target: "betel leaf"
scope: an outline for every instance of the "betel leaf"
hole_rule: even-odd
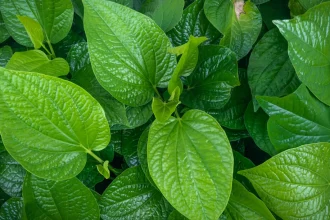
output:
[[[177,211],[175,210],[171,212],[167,219],[168,220],[189,220],[189,219],[185,217]]]
[[[304,13],[309,9],[319,4],[330,0],[289,0],[289,7],[292,15],[294,16],[299,15]]]
[[[249,133],[245,130],[234,130],[223,127],[224,130],[230,142],[235,141],[240,141],[238,140],[243,139],[249,137]]]
[[[72,4],[70,0],[34,0],[30,1],[20,0],[3,0],[0,8],[2,15],[8,31],[15,41],[25,46],[33,46],[29,37],[23,25],[17,17],[17,15],[26,16],[38,22],[41,26],[45,35],[46,40],[52,43],[56,43],[63,39],[68,33],[71,27],[72,23],[74,10]]]
[[[206,112],[214,117],[222,126],[232,129],[241,130],[245,130],[244,117],[244,113],[251,98],[250,89],[247,83],[247,75],[245,69],[239,69],[239,73],[241,85],[234,88],[232,90],[230,99],[224,107],[217,109],[212,109]]]
[[[184,0],[148,0],[150,1],[145,1],[143,5],[142,4],[141,12],[150,17],[156,22],[158,26],[159,26],[166,32],[167,32],[173,28],[180,20],[183,12],[184,4]]]
[[[185,44],[181,46],[174,48],[172,48],[168,51],[172,52],[182,55],[178,64],[175,69],[173,74],[169,82],[168,88],[169,94],[173,94],[172,93],[178,86],[180,90],[178,94],[181,94],[183,90],[183,86],[182,82],[180,78],[182,76],[189,76],[193,71],[196,66],[198,61],[199,53],[198,46],[207,40],[207,38],[205,37],[199,37],[189,36],[189,41]]]
[[[277,152],[275,148],[271,142],[267,131],[267,124],[269,117],[260,107],[257,112],[254,112],[252,102],[250,102],[245,112],[244,117],[244,121],[246,128],[248,131],[251,137],[259,148],[270,155],[273,156],[277,154]]]
[[[21,195],[22,188],[23,184],[23,180],[26,172],[25,171],[20,164],[13,159],[8,153],[7,151],[4,151],[0,153],[0,188],[7,194],[13,197],[20,197]]]
[[[0,187],[0,208],[8,199],[12,198],[7,194],[6,194]]]
[[[218,41],[221,35],[211,23],[209,22],[204,13],[203,4],[204,6],[204,0],[197,0],[183,10],[183,14],[180,21],[172,30],[167,33],[171,41],[174,46],[179,46],[184,44],[188,42],[190,36],[200,37],[203,36],[207,37],[208,39],[207,43],[212,43]]]
[[[255,167],[254,163],[249,159],[245,157],[240,153],[237,151],[233,150],[234,162],[234,167],[233,178],[240,182],[243,185],[250,191],[253,191],[253,188],[250,182],[244,176],[237,174],[238,171],[248,169],[254,167]]]
[[[77,31],[70,30],[66,37],[64,39],[57,43],[52,45],[55,53],[57,57],[62,57],[64,58],[68,56],[68,53],[72,47],[79,43],[84,42],[86,42],[85,38],[76,32]]]
[[[62,58],[57,58],[50,60],[44,52],[40,50],[28,50],[30,51],[18,52],[14,53],[14,54],[8,62],[6,66],[7,69],[22,71],[42,73],[47,75],[54,76],[61,76],[69,74],[69,66],[66,60]]]
[[[24,212],[24,208],[23,199],[21,198],[11,198],[5,202],[1,207],[0,212],[0,220],[25,220],[23,212]]]
[[[182,103],[192,108],[196,108],[204,110],[220,108],[224,106],[228,102],[232,88],[239,85],[238,69],[235,54],[229,49],[224,47],[213,45],[199,47],[199,57],[198,62],[194,71],[191,75],[187,77],[187,88],[183,92],[181,98]]]
[[[81,42],[76,44],[72,46],[67,58],[70,65],[70,71],[72,76],[71,81],[77,84],[82,87],[92,95],[102,106],[105,111],[108,122],[112,129],[134,128],[139,126],[147,122],[152,115],[151,103],[138,107],[130,107],[126,106],[118,101],[113,97],[100,85],[96,79],[90,63],[88,50],[86,42]]]
[[[289,56],[299,78],[311,91],[317,98],[328,105],[330,105],[330,45],[329,41],[330,35],[329,31],[330,27],[329,16],[330,18],[330,2],[325,2],[308,10],[304,15],[298,16],[291,20],[275,21],[274,22],[288,42],[289,44]]]
[[[175,56],[166,51],[171,45],[165,34],[156,24],[152,19],[137,12],[131,9],[116,3],[105,1],[91,0],[84,2],[85,9],[84,24],[88,42],[88,48],[94,73],[100,84],[118,100],[125,104],[135,107],[144,105],[151,101],[155,93],[156,87],[165,87],[169,80],[176,64]]]
[[[272,0],[270,1],[260,5],[258,7],[261,14],[263,23],[265,24],[268,29],[269,30],[277,27],[272,22],[273,20],[286,19],[291,19],[290,12],[288,5],[288,0]]]
[[[263,4],[272,0],[251,0],[254,4],[258,5]]]
[[[322,142],[330,142],[330,108],[311,95],[307,88],[302,84],[295,92],[282,98],[272,97],[257,97],[258,102],[263,109],[270,117],[267,124],[267,128],[270,139],[278,152],[291,148],[300,146],[304,144]]]
[[[248,80],[252,95],[253,100],[254,110],[257,111],[259,106],[255,98],[256,95],[265,96],[285,96],[295,91],[300,83],[299,79],[297,77],[294,69],[289,59],[287,52],[288,45],[286,40],[281,35],[277,29],[272,29],[264,35],[262,39],[257,43],[250,56],[248,70]]]
[[[70,82],[57,78],[37,73],[23,72],[4,69],[0,67],[0,129],[4,145],[13,158],[19,162],[26,170],[40,177],[57,180],[61,180],[71,178],[77,175],[83,168],[86,162],[87,153],[92,154],[92,150],[99,151],[106,147],[110,139],[110,130],[102,107],[84,90]]]
[[[97,165],[99,164],[95,159],[88,155],[86,164],[83,170],[76,176],[83,184],[89,188],[94,189],[95,185],[98,183],[103,181],[104,179],[104,177],[99,173],[97,169]],[[105,158],[101,157],[103,158],[101,159],[107,159]]]
[[[157,189],[152,186],[146,178],[140,167],[133,167],[126,170],[113,181],[104,192],[99,203],[100,205],[102,219],[107,220],[119,220],[142,219],[148,220],[157,219],[166,219],[167,215],[170,210],[170,207],[168,203]]]
[[[103,164],[98,164],[97,167],[98,172],[107,179],[111,178],[110,177],[110,172],[108,167],[109,163],[110,162],[106,160]]]
[[[287,150],[273,157],[257,167],[239,172],[242,175],[246,176],[252,183],[261,198],[272,211],[281,218],[290,220],[303,219],[328,219],[329,215],[330,199],[330,190],[329,186],[330,180],[330,163],[329,159],[330,155],[330,143],[314,143]]]
[[[0,13],[0,43],[2,43],[7,40],[10,36],[10,35],[7,30],[4,22],[2,16],[1,11]]]
[[[111,0],[109,1],[115,2],[122,5],[132,8],[133,8],[133,5],[136,0]]]
[[[148,139],[147,153],[148,159],[148,165],[151,176],[158,188],[175,209],[188,218],[193,219],[217,219],[226,207],[229,197],[231,189],[233,166],[233,159],[231,147],[225,133],[216,120],[206,113],[199,110],[191,110],[186,112],[182,118],[176,118],[172,117],[165,122],[154,121],[150,128]]]
[[[253,45],[256,41],[259,35],[262,25],[262,20],[261,15],[257,7],[251,2],[247,1],[244,6],[244,13],[240,14],[238,19],[235,13],[233,13],[231,22],[228,28],[225,30],[224,35],[220,42],[220,45],[228,47],[236,53],[238,60],[246,56],[251,49]]]
[[[26,31],[29,37],[33,44],[35,49],[39,49],[43,44],[44,38],[43,30],[41,26],[38,22],[31,18],[30,17],[17,15],[18,18],[21,23],[23,24]]]
[[[247,190],[245,188],[242,184],[235,180],[233,180],[232,192],[226,209],[222,215],[225,215],[219,219],[225,216],[229,219],[236,220],[244,220],[253,219],[255,220],[260,219],[275,220],[274,216],[271,213],[264,203],[264,202],[259,199],[253,194]]]
[[[99,208],[96,200],[90,190],[85,186],[76,178],[74,178],[62,181],[53,181],[39,178],[28,173],[24,181],[23,192],[23,197],[26,215],[28,219],[40,220],[61,219],[81,219],[100,220]]]
[[[11,47],[6,45],[6,46],[0,48],[0,67],[5,67],[8,62],[12,56],[13,53]]]

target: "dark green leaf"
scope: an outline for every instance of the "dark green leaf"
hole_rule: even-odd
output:
[[[150,128],[148,139],[148,165],[151,176],[158,188],[175,209],[188,218],[195,219],[201,219],[205,218],[214,219],[218,218],[225,208],[228,201],[231,189],[233,166],[233,158],[230,144],[224,132],[216,120],[206,113],[198,110],[190,110],[184,114],[183,118],[177,118],[171,117],[168,121],[164,122],[154,121]]]
[[[180,214],[178,211],[174,210],[175,211],[172,211],[167,220],[189,220],[189,219]]]
[[[4,22],[2,16],[1,11],[0,13],[0,43],[2,43],[7,40],[10,36],[10,35],[7,30]]]
[[[226,133],[227,137],[228,137],[229,141],[237,141],[241,139],[249,137],[249,133],[245,130],[234,130],[230,129],[223,127],[225,128],[223,128]]]
[[[1,206],[0,213],[0,220],[23,220],[25,219],[23,214],[24,210],[23,199],[21,198],[12,198],[8,200]]]
[[[12,52],[13,54],[11,47],[6,45],[6,46],[0,48],[0,67],[5,67],[7,63],[10,59],[12,56]]]
[[[104,177],[101,175],[99,173],[96,166],[98,164],[96,160],[90,156],[88,156],[86,164],[82,171],[76,176],[83,184],[89,188],[91,188],[93,189],[96,184],[104,180]],[[105,158],[101,157],[103,158],[101,159],[107,159]]]
[[[164,33],[156,24],[153,20],[133,10],[119,4],[102,0],[88,0],[84,1],[85,11],[84,21],[85,29],[88,41],[88,47],[94,72],[100,84],[118,100],[123,103],[134,107],[145,105],[152,100],[156,87],[166,87],[176,64],[175,56],[167,52],[168,49],[171,45],[168,39]]]
[[[257,167],[239,172],[239,174],[246,176],[252,183],[261,198],[271,210],[281,218],[290,220],[303,219],[329,219],[330,197],[330,190],[329,186],[330,178],[330,143],[315,143],[287,150],[273,157]]]
[[[269,30],[277,27],[272,22],[273,20],[282,19],[289,19],[290,17],[290,12],[288,6],[288,0],[269,0],[271,1],[267,2],[266,3],[259,6],[259,9],[262,16],[262,20],[266,25]]]
[[[68,53],[72,47],[73,47],[77,44],[82,42],[86,42],[86,40],[80,35],[74,31],[72,30],[70,30],[66,37],[64,39],[57,43],[53,45],[53,48],[57,57],[67,58],[68,54]]]

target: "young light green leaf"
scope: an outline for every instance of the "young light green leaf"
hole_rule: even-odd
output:
[[[105,220],[120,220],[143,219],[147,220],[158,219],[166,219],[169,211],[169,205],[159,191],[150,184],[139,166],[137,167],[133,167],[126,170],[113,181],[104,192],[100,201],[101,217]]]
[[[21,198],[11,198],[5,202],[1,207],[0,212],[0,220],[25,220],[23,212],[24,212],[24,208],[23,199]]]
[[[141,12],[152,18],[157,24],[159,26],[165,31],[163,32],[167,32],[170,30],[180,21],[183,11],[185,1],[183,0],[152,0],[150,1],[145,1],[141,9]]]
[[[70,72],[72,76],[71,81],[77,84],[83,88],[91,94],[102,106],[105,111],[108,121],[108,122],[112,129],[116,130],[129,128],[130,129],[140,126],[148,121],[152,115],[151,103],[138,107],[130,107],[126,106],[118,101],[113,97],[100,85],[96,79],[90,63],[88,50],[86,42],[82,42],[72,46],[67,59],[69,63],[71,68]]]
[[[233,180],[232,192],[227,206],[225,212],[222,214],[228,218],[226,219],[241,220],[253,219],[256,220],[275,220],[274,216],[271,213],[264,203],[264,202],[259,199],[253,194],[247,190],[245,188],[242,184],[235,180]]]
[[[328,105],[330,105],[330,46],[329,40],[330,36],[330,2],[325,2],[308,10],[304,15],[298,16],[291,20],[278,21],[274,21],[274,23],[289,43],[289,56],[299,78],[311,91],[317,98]]]
[[[154,121],[150,128],[148,139],[147,156],[148,154],[148,165],[151,176],[158,188],[175,209],[188,218],[193,219],[217,219],[226,207],[229,197],[231,189],[233,166],[233,159],[231,147],[225,133],[216,120],[206,113],[198,110],[190,110],[184,114],[183,118],[176,118],[172,117],[165,122]]]
[[[0,48],[0,67],[5,67],[8,62],[12,56],[13,53],[11,47],[6,45],[6,46]]]
[[[209,46],[204,46],[199,48],[199,57],[198,62],[194,71],[191,75],[187,77],[187,82],[188,88],[182,92],[181,99],[182,103],[192,108],[196,108],[204,110],[215,109],[223,107],[229,100],[232,88],[239,85],[238,69],[235,54],[230,49],[219,46],[211,45]]]
[[[251,2],[247,1],[244,6],[244,11],[238,19],[236,13],[233,13],[230,25],[226,29],[224,33],[224,37],[220,40],[220,45],[225,46],[229,48],[236,53],[238,61],[239,60],[248,54],[259,35],[262,25],[262,20],[261,15],[257,7]]]
[[[221,35],[211,23],[209,22],[204,13],[203,7],[204,5],[204,0],[196,0],[190,5],[184,9],[183,14],[180,21],[172,30],[168,32],[168,37],[169,35],[171,41],[174,46],[179,46],[184,44],[188,42],[191,35],[192,36],[199,37],[206,36],[208,40],[206,43],[212,43],[217,42]]]
[[[25,46],[29,47],[34,46],[30,39],[23,25],[17,17],[17,15],[26,16],[38,22],[41,26],[45,34],[45,38],[52,43],[56,43],[62,40],[68,33],[71,27],[73,19],[74,10],[72,4],[70,0],[31,0],[27,1],[23,0],[3,0],[0,5],[0,9],[5,23],[8,31],[15,41]]]
[[[287,95],[295,91],[299,87],[300,82],[290,61],[287,52],[287,42],[281,35],[277,29],[272,29],[264,35],[262,39],[257,44],[253,50],[249,59],[248,74],[248,81],[251,89],[254,108],[255,112],[260,107],[255,98],[256,95],[265,96],[278,96],[278,97]]]
[[[104,161],[103,165],[97,165],[97,169],[99,173],[105,177],[107,179],[111,178],[110,177],[110,172],[108,167],[109,163],[109,161],[105,160],[107,161]]]
[[[4,145],[13,158],[19,162],[26,170],[38,176],[49,179],[60,180],[71,178],[77,175],[83,168],[86,162],[87,153],[91,153],[92,150],[99,151],[106,147],[110,139],[110,130],[102,107],[85,91],[81,88],[67,81],[57,78],[37,73],[23,72],[4,69],[0,67],[0,129]]]
[[[21,165],[17,162],[9,155],[7,151],[4,151],[0,153],[0,188],[7,194],[13,197],[20,197],[21,195],[22,188],[23,184],[23,180],[26,172],[25,171]]]
[[[158,121],[166,121],[172,114],[180,103],[180,101],[174,101],[164,102],[159,98],[153,98],[152,107],[153,112],[155,116]],[[172,94],[176,92],[174,90],[174,92]],[[177,88],[179,88],[178,86]]]
[[[267,128],[270,139],[278,152],[291,148],[300,146],[304,144],[322,142],[330,142],[330,108],[311,95],[307,88],[302,84],[295,92],[282,98],[272,97],[257,97],[258,102],[263,109],[270,117],[267,124]]]
[[[181,76],[188,76],[192,73],[196,66],[198,61],[199,52],[198,47],[201,43],[205,42],[208,39],[205,37],[198,37],[190,36],[188,41],[184,46],[183,52],[179,62],[176,68],[175,69],[171,79],[172,80],[169,81],[168,90],[171,95],[174,90],[178,86],[180,90],[180,94],[182,93],[183,89],[183,85],[180,79]]]
[[[76,178],[74,178],[62,181],[53,181],[39,178],[28,173],[24,181],[23,192],[23,197],[26,215],[28,219],[40,220],[61,219],[79,219],[100,220],[100,214],[99,207],[96,200],[90,190],[85,186]]]
[[[23,24],[26,31],[29,37],[33,44],[35,49],[39,49],[43,44],[44,38],[43,30],[41,26],[38,22],[31,18],[27,16],[23,16],[17,15],[17,17],[22,24]]]
[[[42,73],[47,75],[54,76],[61,76],[69,74],[69,66],[66,60],[62,58],[56,58],[50,61],[47,56],[43,51],[39,50],[29,50],[27,51],[14,53],[14,54],[8,62],[6,66],[7,69],[22,71]]]
[[[275,148],[271,142],[267,131],[267,122],[269,118],[269,116],[261,109],[260,109],[256,112],[254,112],[252,102],[250,102],[245,112],[244,117],[244,121],[246,128],[248,131],[251,137],[259,148],[270,155],[273,156],[277,154],[277,152]]]
[[[124,104],[135,107],[144,105],[151,101],[154,95],[156,87],[166,87],[176,64],[175,56],[171,54],[167,51],[171,45],[166,35],[156,24],[152,19],[124,6],[109,1],[89,0],[84,1],[85,10],[84,24],[88,42],[88,48],[94,72],[99,82],[111,95]]]
[[[236,87],[232,89],[231,96],[229,100],[225,106],[219,109],[213,109],[206,112],[214,117],[222,126],[232,129],[239,130],[245,130],[244,119],[244,113],[251,98],[250,89],[247,83],[247,75],[245,69],[239,69],[239,72],[241,85]]]
[[[272,211],[281,218],[290,220],[305,219],[328,219],[329,215],[330,201],[330,190],[329,186],[330,180],[330,163],[329,159],[330,155],[330,143],[314,143],[285,151],[273,157],[257,167],[239,172],[242,175],[248,178],[252,183],[261,198]]]
[[[0,43],[2,43],[7,40],[10,36],[10,35],[7,30],[4,22],[2,16],[1,11],[0,13]]]

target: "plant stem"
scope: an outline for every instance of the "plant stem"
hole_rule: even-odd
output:
[[[52,46],[49,40],[47,38],[47,42],[49,47],[51,51],[51,56],[54,58],[56,58],[56,56]]]
[[[88,149],[86,149],[86,152],[90,155],[100,163],[103,165],[104,161],[90,150]],[[109,170],[115,174],[116,175],[120,175],[118,174],[122,173],[123,170],[122,169],[118,169],[113,167],[109,164],[108,165]]]
[[[51,56],[52,56],[51,52],[46,48],[44,44],[41,44],[42,48]]]
[[[176,117],[180,119],[180,116],[177,110],[178,109],[175,109],[175,113]]]
[[[90,150],[88,149],[86,149],[87,153],[97,160],[99,162],[102,164],[104,163],[104,161]]]

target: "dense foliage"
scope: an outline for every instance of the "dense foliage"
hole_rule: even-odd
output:
[[[101,219],[233,219],[293,219],[330,219],[330,2],[321,0],[164,0],[0,0],[0,206],[0,220],[27,219]]]

